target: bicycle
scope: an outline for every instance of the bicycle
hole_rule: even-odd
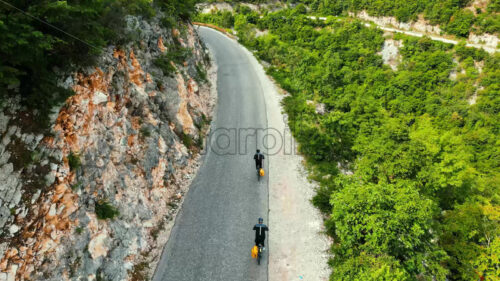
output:
[[[263,248],[262,244],[259,243],[258,245],[258,249],[257,262],[259,266],[260,264],[260,263],[262,256],[262,248]]]
[[[257,173],[257,177],[259,182],[261,178],[262,177],[264,176],[261,176],[261,170],[263,169],[262,166],[259,166],[256,171]]]

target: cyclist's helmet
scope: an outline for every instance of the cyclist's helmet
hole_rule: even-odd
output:
[[[260,149],[257,149],[256,152],[259,153],[260,153]]]
[[[258,221],[259,223],[263,223],[263,218],[259,218]]]

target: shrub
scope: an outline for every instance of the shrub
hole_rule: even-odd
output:
[[[151,132],[148,127],[144,126],[140,128],[140,134],[142,138],[150,137],[151,136]]]
[[[172,61],[175,64],[180,64],[184,63],[192,53],[192,50],[189,48],[184,48],[176,44],[167,46],[167,51],[154,60],[154,64],[161,69],[166,76],[172,76],[177,71],[176,67],[172,65]]]
[[[74,171],[81,167],[81,161],[79,155],[75,153],[71,152],[70,153],[67,158],[68,159],[68,163],[71,171]]]
[[[314,206],[318,208],[322,213],[326,214],[330,214],[332,210],[332,206],[330,203],[330,197],[333,191],[332,189],[322,185],[316,191],[316,195],[312,198],[312,202]]]
[[[183,143],[187,148],[191,148],[193,145],[193,138],[188,134],[182,133],[182,139]]]
[[[194,125],[195,125],[197,129],[201,131],[206,126],[210,123],[210,119],[206,117],[206,115],[202,113],[201,115],[201,119],[198,120]]]
[[[83,227],[77,227],[75,230],[76,233],[79,234],[83,233]]]
[[[203,65],[197,63],[195,67],[196,67],[197,75],[196,79],[198,83],[204,82],[208,82],[207,74],[205,68],[204,70]]]
[[[119,211],[113,206],[108,202],[103,200],[101,200],[96,202],[95,207],[95,211],[98,218],[99,219],[103,220],[108,219],[112,219],[117,216],[119,215]]]
[[[165,76],[174,76],[172,75],[176,72],[176,68],[172,65],[170,60],[167,56],[163,55],[154,60],[154,65],[160,68]]]
[[[71,185],[71,189],[76,191],[77,190],[81,188],[83,184],[82,181],[79,181],[75,184]]]

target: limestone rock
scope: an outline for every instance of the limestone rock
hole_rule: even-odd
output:
[[[105,233],[100,233],[95,236],[91,239],[89,243],[88,250],[91,256],[94,260],[102,256],[106,256],[108,252],[109,249],[106,247],[106,243],[105,243],[108,237],[107,233],[103,232]]]
[[[8,110],[0,109],[0,228],[0,232],[8,241],[0,246],[0,257],[5,268],[0,271],[0,280],[69,280],[71,270],[71,280],[96,280],[98,270],[103,278],[110,280],[127,280],[135,264],[145,260],[153,270],[168,236],[168,230],[155,240],[150,233],[167,217],[172,218],[176,213],[166,203],[181,200],[192,177],[187,174],[196,172],[197,157],[183,145],[182,135],[187,133],[195,139],[200,136],[196,124],[204,115],[211,118],[215,93],[208,84],[195,82],[196,66],[205,65],[205,53],[193,27],[187,24],[185,33],[162,28],[160,15],[148,20],[132,16],[126,17],[127,29],[133,33],[140,29],[138,44],[131,42],[120,47],[110,46],[104,49],[93,66],[75,69],[73,73],[60,73],[60,85],[75,92],[64,103],[54,107],[50,132],[32,132],[14,122],[16,113],[20,110],[20,101],[12,99],[6,102]],[[180,75],[168,76],[155,66],[154,60],[175,41],[192,49],[193,53],[186,61],[176,65]],[[13,152],[8,149],[14,141],[19,142],[38,158],[26,168],[14,169],[14,164],[9,162]],[[102,199],[121,212],[115,219],[97,220],[96,207]],[[20,240],[12,237],[24,237]]]
[[[16,225],[14,224],[10,226],[9,231],[11,235],[12,235],[18,232],[20,228]]]

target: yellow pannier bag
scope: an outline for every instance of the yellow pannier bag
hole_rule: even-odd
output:
[[[261,168],[259,172],[260,176],[264,176],[265,174],[265,173],[264,169]]]
[[[252,258],[257,258],[258,254],[258,247],[256,246],[254,246],[251,251],[251,254]]]

